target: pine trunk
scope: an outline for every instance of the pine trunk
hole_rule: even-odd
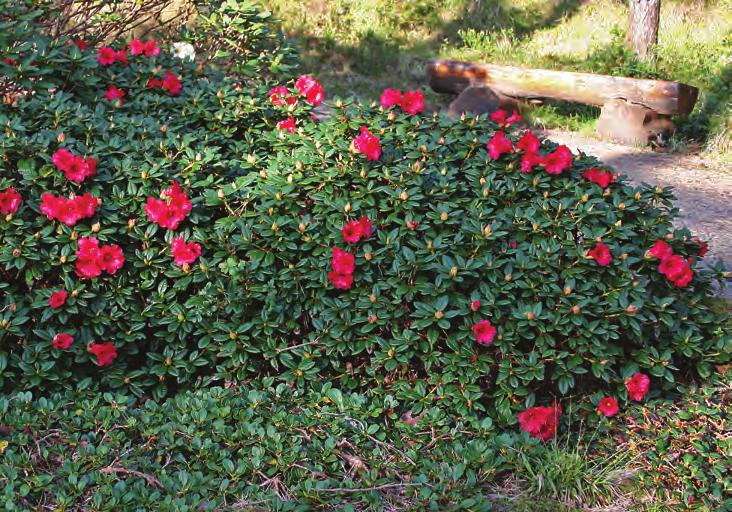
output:
[[[653,54],[652,49],[656,44],[658,40],[658,32],[660,13],[660,0],[629,0],[630,5],[630,9],[628,33],[628,40],[637,56],[641,59],[652,58]]]

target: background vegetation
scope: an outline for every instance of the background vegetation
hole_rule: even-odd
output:
[[[626,47],[624,41],[627,19],[627,6],[620,0],[524,0],[512,1],[462,0],[401,2],[396,0],[311,0],[300,2],[265,0],[264,4],[270,7],[282,21],[287,35],[298,39],[308,68],[326,83],[328,89],[340,94],[355,94],[368,101],[376,99],[384,87],[400,88],[424,86],[423,64],[428,58],[440,57],[533,67],[676,80],[700,87],[701,96],[692,115],[678,123],[680,130],[672,142],[673,147],[690,149],[701,148],[713,155],[732,158],[732,4],[728,1],[666,0],[662,2],[661,21],[656,61],[649,63],[639,62]],[[599,113],[599,108],[574,104],[548,102],[525,111],[537,126],[590,131]],[[450,98],[432,96],[432,107],[437,108]]]

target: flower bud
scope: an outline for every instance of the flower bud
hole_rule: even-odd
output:
[[[67,257],[65,255],[61,255],[59,258],[59,262],[62,264],[65,264],[67,260]]]
[[[445,140],[444,137],[441,137],[438,142],[439,145],[443,145],[445,144]]]
[[[532,182],[533,186],[537,186],[539,184],[540,180],[538,177],[535,177]]]
[[[264,170],[262,170],[259,172],[259,176],[262,178],[266,178],[268,177],[268,173]]]
[[[607,196],[610,195],[611,191],[609,188],[606,188],[603,192],[603,196]]]
[[[2,319],[1,321],[0,319],[0,328],[4,329],[8,327],[10,322],[6,319]]]
[[[344,208],[344,210],[347,214],[348,213],[350,212],[352,208],[350,202],[347,202]]]
[[[293,176],[291,173],[287,178],[287,182],[288,184],[292,184],[294,180]]]
[[[225,198],[225,194],[223,190],[224,189],[218,189],[217,194],[217,196],[218,198],[223,200]]]
[[[75,231],[75,230],[71,233],[70,238],[72,240],[77,240],[78,238],[78,232]]]
[[[408,192],[404,191],[400,194],[400,199],[403,201],[407,201],[409,198]]]
[[[455,277],[457,276],[458,272],[458,268],[454,266],[450,269],[449,273],[450,277],[454,278]]]
[[[641,195],[640,191],[637,191],[634,196],[634,197],[636,200],[640,200],[641,199]]]
[[[529,311],[525,313],[526,319],[530,321],[535,319],[535,316],[533,312]]]
[[[440,214],[440,218],[443,222],[444,221],[448,220],[449,216],[447,212],[443,212]]]
[[[100,224],[101,223],[96,222],[98,223],[93,224],[91,228],[91,230],[94,234],[95,233],[99,232],[101,227]]]
[[[369,298],[369,299],[371,303],[375,303],[377,300],[377,296],[375,294],[371,294]]]
[[[369,315],[368,320],[369,323],[372,324],[376,323],[376,322],[378,319],[379,318],[375,315]]]
[[[64,142],[65,140],[65,134],[62,132],[60,132],[57,136],[57,141],[59,144]]]
[[[275,196],[276,200],[281,201],[283,196],[281,192],[276,192]]]
[[[306,231],[306,226],[305,224],[301,222],[298,226],[298,230],[302,233]]]
[[[360,177],[364,179],[367,177],[367,174],[365,169],[362,169],[360,173]]]
[[[9,306],[10,312],[15,312],[17,308],[17,305],[15,303],[11,303]]]
[[[146,171],[142,171],[140,174],[140,178],[144,180],[147,179],[148,175],[148,172]]]
[[[488,188],[484,188],[482,192],[483,197],[488,197],[490,193]]]
[[[13,215],[11,214],[9,214],[5,216],[5,220],[6,222],[10,222],[13,218]]]
[[[632,314],[636,313],[638,308],[634,305],[630,305],[626,308],[626,312],[630,314]]]
[[[339,98],[336,102],[335,104],[337,108],[342,108],[344,105],[343,101]]]
[[[16,258],[20,257],[21,253],[21,250],[18,248],[17,248],[12,251],[12,256]]]
[[[79,293],[80,292],[76,289],[75,289],[71,292],[70,296],[74,298],[78,297]]]
[[[624,202],[623,204],[622,201],[618,206],[618,207],[620,210],[624,210],[626,206]]]
[[[566,286],[563,289],[563,295],[567,296],[571,294],[572,290],[570,287]]]
[[[485,185],[487,182],[487,180],[483,177],[481,177],[480,180],[480,185]]]
[[[512,280],[512,274],[508,273],[510,274],[506,274],[504,279],[506,280],[504,281],[508,281],[507,282]]]
[[[190,273],[190,266],[188,263],[184,263],[182,266],[182,271],[187,274]]]
[[[491,225],[487,225],[483,230],[483,232],[484,236],[488,237],[491,236],[492,232],[492,227]]]
[[[134,227],[136,223],[136,219],[132,218],[133,219],[129,219],[127,225],[129,230],[130,229],[134,228]]]
[[[444,316],[444,315],[443,311],[437,311],[434,313],[434,317],[439,320],[443,318]]]
[[[573,305],[571,309],[572,313],[576,315],[580,313],[580,307],[577,305]]]
[[[166,124],[162,124],[159,129],[162,133],[166,133],[168,131],[168,127]]]
[[[278,231],[279,227],[277,223],[275,222],[273,222],[271,226],[271,230],[275,232]]]
[[[480,309],[481,305],[481,304],[479,300],[475,300],[471,302],[470,308],[473,312],[477,312]]]
[[[368,252],[365,252],[364,255],[364,259],[367,261],[371,261],[373,257],[372,253]]]
[[[256,155],[254,154],[248,154],[246,158],[246,160],[249,164],[254,165],[252,164],[256,163]]]
[[[588,194],[584,194],[581,198],[582,202],[587,202],[589,200],[589,196]]]
[[[182,312],[180,313],[178,313],[177,318],[178,322],[182,322],[186,319],[185,318]]]

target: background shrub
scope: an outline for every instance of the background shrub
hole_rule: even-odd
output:
[[[700,247],[686,230],[673,230],[672,191],[648,186],[634,188],[621,179],[605,190],[579,176],[599,162],[582,154],[564,175],[519,172],[519,152],[491,161],[485,148],[498,126],[487,118],[417,117],[339,99],[329,120],[314,122],[302,97],[295,106],[274,107],[267,94],[271,85],[254,78],[243,82],[210,68],[172,58],[166,46],[158,57],[129,56],[129,65],[99,66],[95,51],[40,35],[15,39],[6,54],[19,64],[2,63],[2,70],[25,94],[0,110],[3,129],[0,192],[12,186],[24,197],[20,210],[0,221],[0,342],[0,377],[3,388],[99,387],[161,397],[180,386],[248,381],[270,376],[299,388],[320,380],[413,404],[416,411],[449,396],[458,414],[488,414],[504,423],[515,422],[515,411],[562,396],[606,390],[624,396],[623,379],[639,369],[654,377],[653,390],[673,385],[677,375],[709,374],[712,362],[727,361],[731,339],[710,304],[711,282],[722,274],[720,265],[706,271],[696,264]],[[81,280],[74,270],[79,239],[90,236],[122,248],[126,262],[116,274]],[[69,196],[88,192],[103,201],[95,216],[70,227],[39,214],[42,193]],[[150,222],[142,207],[169,186],[176,179],[192,202],[192,210],[174,233]],[[645,253],[662,236],[677,253],[694,261],[695,278],[685,289],[672,286]],[[66,179],[50,160],[59,146],[98,160],[98,174],[78,185]],[[355,253],[354,285],[347,291],[333,289],[326,279],[334,246]],[[350,147],[363,124],[380,137],[383,153],[378,161],[367,161]],[[187,268],[175,264],[169,248],[176,236],[201,244],[202,256]],[[343,243],[342,225],[363,215],[372,220],[375,233],[354,246]],[[120,354],[111,366],[97,367],[87,345],[92,343],[114,343]],[[495,342],[487,347],[476,345],[472,327],[487,319],[499,330]],[[604,268],[585,256],[599,238],[611,248],[613,263]],[[147,85],[172,70],[183,82],[179,96]],[[101,97],[111,83],[127,92],[122,106]],[[67,351],[51,348],[58,332],[72,334],[76,341]],[[61,288],[70,294],[64,307],[49,308],[50,295]],[[275,124],[293,116],[297,133],[279,132]],[[557,147],[543,140],[543,152]],[[34,29],[27,22],[19,33]]]

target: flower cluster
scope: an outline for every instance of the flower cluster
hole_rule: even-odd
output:
[[[584,172],[581,176],[589,181],[598,184],[602,189],[606,188],[615,181],[615,176],[609,169],[605,168],[600,169],[598,168],[591,168]]]
[[[356,151],[366,155],[367,160],[379,160],[382,152],[380,143],[380,139],[371,133],[366,126],[362,126],[360,135],[355,138],[353,142],[353,145]]]
[[[595,246],[590,250],[588,252],[588,256],[596,261],[598,265],[603,266],[608,266],[612,261],[612,255],[609,246],[601,242],[597,242]]]
[[[682,256],[674,254],[670,246],[660,239],[658,239],[648,252],[649,255],[660,260],[659,271],[674,285],[681,288],[685,287],[690,283],[693,278],[693,273],[691,266],[693,260],[690,258],[686,259]]]
[[[269,94],[270,100],[274,106],[281,106],[292,105],[297,102],[297,98],[291,94],[290,90],[286,87],[281,85],[270,89]]]
[[[50,296],[49,301],[49,306],[54,309],[57,309],[64,305],[67,298],[69,294],[64,290],[60,290],[55,292]]]
[[[75,155],[65,148],[59,148],[52,156],[52,161],[56,168],[64,172],[65,176],[70,180],[79,183],[83,182],[86,178],[94,176],[97,171],[97,160],[94,158],[85,158]]]
[[[359,219],[348,222],[342,229],[342,234],[345,242],[350,243],[357,243],[363,238],[367,238],[371,235],[372,229],[372,224],[366,216],[364,216]]]
[[[179,78],[173,73],[169,71],[164,72],[165,77],[161,79],[159,78],[152,78],[148,80],[146,87],[149,88],[160,88],[166,90],[173,95],[178,95],[182,88],[182,84]]]
[[[177,237],[172,240],[171,249],[171,253],[174,258],[174,262],[178,265],[182,266],[193,263],[201,254],[201,248],[200,244],[193,242],[186,243],[183,237]]]
[[[353,274],[355,267],[355,258],[353,254],[335,247],[332,251],[332,271],[328,273],[328,278],[335,288],[349,290],[353,282]]]
[[[115,50],[111,47],[106,46],[98,49],[97,60],[101,66],[110,66],[116,62],[120,62],[124,65],[128,65],[126,49],[126,45],[119,50]]]
[[[119,105],[123,104],[122,98],[125,98],[126,92],[118,88],[114,85],[109,85],[107,89],[104,94],[104,98],[112,102],[119,100]]]
[[[152,197],[148,197],[144,209],[150,221],[171,230],[175,230],[186,217],[192,208],[192,203],[176,181],[172,181],[170,188],[164,190],[162,194],[162,199]]]
[[[516,143],[516,150],[524,151],[520,165],[522,173],[528,173],[536,166],[541,166],[548,174],[559,175],[571,167],[573,160],[572,154],[568,147],[561,145],[554,151],[543,156],[539,153],[540,147],[540,142],[537,136],[530,131],[526,131]],[[488,142],[487,147],[490,158],[494,160],[499,159],[502,155],[511,153],[514,149],[513,144],[504,131],[498,130]],[[505,121],[508,123],[510,118]]]
[[[121,248],[117,245],[106,245],[100,246],[99,241],[94,237],[81,237],[78,242],[78,247],[76,253],[76,265],[75,269],[78,276],[85,278],[93,278],[99,276],[103,271],[113,275],[124,265],[125,259]]]
[[[0,214],[4,215],[8,215],[13,213],[17,211],[20,206],[22,199],[21,195],[15,191],[15,189],[11,187],[0,193]]]
[[[101,201],[87,192],[83,195],[69,198],[57,197],[50,193],[44,193],[41,198],[40,211],[50,220],[57,220],[69,226],[73,226],[81,219],[92,217]]]
[[[290,117],[277,123],[277,128],[280,132],[285,131],[292,134],[296,132],[296,121],[294,117]]]
[[[532,407],[518,414],[518,420],[522,429],[532,437],[547,441],[555,435],[562,412],[561,406],[555,403],[552,407]]]
[[[638,401],[642,401],[650,389],[650,379],[647,375],[640,373],[636,373],[624,381],[628,392],[628,396],[633,400]]]
[[[74,338],[72,335],[64,333],[60,333],[55,335],[52,341],[53,348],[61,350],[65,350],[69,348],[74,342]]]
[[[92,343],[88,348],[89,352],[96,356],[98,365],[102,367],[111,365],[114,360],[117,356],[116,346],[110,342],[103,343]]]
[[[298,78],[298,79],[295,83],[295,88],[301,96],[304,96],[309,104],[315,106],[319,105],[324,99],[325,92],[323,86],[311,76],[304,74]]]
[[[405,112],[411,115],[415,115],[424,111],[425,105],[423,92],[418,90],[416,91],[405,91],[403,94],[401,90],[392,89],[385,89],[380,96],[380,103],[382,107],[387,108],[394,106],[399,106]]]
[[[494,122],[504,127],[508,127],[512,124],[516,123],[520,123],[523,119],[516,110],[513,110],[512,115],[508,117],[508,113],[504,109],[499,109],[490,114],[490,119]]]
[[[154,39],[149,40],[145,42],[139,39],[135,39],[131,41],[129,49],[132,55],[139,55],[144,54],[146,57],[150,57],[159,55],[161,50]]]
[[[612,397],[603,397],[598,403],[597,408],[598,412],[609,418],[615,416],[619,411],[619,407],[618,403],[616,399]]]
[[[489,320],[481,320],[473,326],[472,330],[475,335],[477,343],[488,345],[492,343],[497,333],[497,329],[493,326]],[[473,309],[473,305],[471,305],[471,309],[475,310],[480,307],[479,301],[474,301],[478,303],[477,308]]]

